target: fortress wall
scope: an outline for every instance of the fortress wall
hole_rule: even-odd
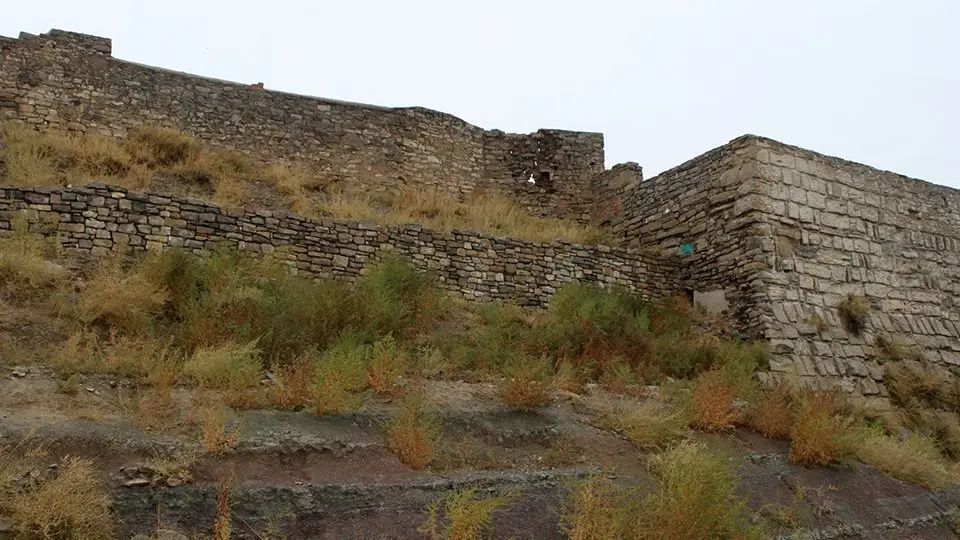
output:
[[[551,130],[541,130],[531,135],[517,135],[495,131],[486,133],[484,139],[484,176],[486,185],[507,193],[512,193],[515,199],[532,214],[545,217],[559,216],[585,223],[591,221],[591,196],[595,179],[604,173],[604,143],[602,134]]]
[[[767,203],[766,212],[772,238],[773,271],[765,275],[773,317],[766,332],[775,354],[774,370],[791,372],[810,380],[840,382],[847,390],[869,395],[887,395],[882,385],[884,356],[875,347],[876,336],[889,336],[918,348],[928,360],[944,368],[960,368],[960,191],[764,139],[758,139],[758,160]],[[861,336],[846,331],[836,308],[850,294],[866,296],[873,307]]]
[[[733,314],[742,333],[750,338],[764,335],[764,309],[765,291],[757,276],[770,262],[762,247],[762,202],[755,156],[757,149],[750,137],[742,137],[640,183],[627,183],[619,190],[619,198],[608,201],[611,225],[627,245],[668,257],[678,257],[683,285],[692,296],[716,311],[726,310]]]
[[[603,137],[599,134],[542,130],[529,136],[482,130],[453,116],[422,108],[386,108],[264,90],[261,86],[222,81],[113,59],[110,39],[54,30],[47,34],[0,40],[0,120],[19,120],[41,128],[51,127],[123,137],[134,127],[148,123],[178,127],[208,143],[231,147],[266,161],[287,160],[304,162],[332,180],[359,183],[367,189],[384,190],[406,186],[433,187],[466,195],[479,186],[500,189],[514,196],[535,215],[588,221],[591,181],[604,170]],[[548,172],[550,180],[538,186],[530,184],[528,172]]]
[[[677,291],[676,269],[670,263],[629,250],[599,246],[584,246],[562,242],[540,243],[491,237],[467,232],[438,233],[416,226],[384,227],[366,223],[329,220],[313,221],[290,214],[277,215],[266,212],[229,211],[212,204],[189,199],[128,192],[120,188],[94,185],[83,188],[58,189],[40,188],[0,188],[0,234],[9,233],[14,216],[25,211],[32,229],[57,238],[68,254],[97,257],[119,250],[143,250],[179,246],[198,252],[217,248],[221,244],[255,253],[278,253],[303,275],[353,280],[362,273],[366,265],[391,252],[438,276],[443,288],[471,300],[507,299],[528,306],[544,306],[561,285],[575,281],[622,287],[648,299],[663,297]]]

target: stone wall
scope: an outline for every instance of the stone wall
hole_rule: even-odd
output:
[[[756,276],[767,264],[760,240],[762,217],[757,197],[760,186],[755,158],[756,151],[749,137],[742,137],[640,183],[627,182],[619,191],[619,214],[610,217],[611,226],[622,238],[623,244],[665,257],[678,257],[683,287],[692,295],[713,294],[720,297],[734,316],[742,333],[749,337],[761,337],[764,331],[760,303],[765,300],[764,288]]]
[[[915,346],[931,362],[945,368],[960,368],[960,191],[763,139],[755,139],[771,242],[764,243],[773,257],[772,271],[764,274],[772,316],[767,332],[775,355],[775,370],[790,372],[812,381],[839,382],[845,389],[868,395],[886,395],[882,384],[884,355],[877,350],[875,339],[882,335]],[[864,295],[873,306],[864,331],[859,336],[845,329],[836,307],[850,295]]]
[[[262,85],[237,84],[113,59],[110,39],[54,30],[41,36],[22,34],[19,39],[0,38],[0,120],[19,120],[38,127],[96,132],[121,138],[138,125],[154,124],[181,128],[206,142],[234,148],[266,161],[286,160],[304,162],[329,179],[357,183],[374,190],[400,189],[404,186],[431,187],[466,195],[478,187],[496,188],[513,195],[534,214],[589,222],[592,181],[604,168],[603,135],[544,129],[529,136],[482,130],[451,115],[422,108],[386,108],[264,90]]]
[[[220,244],[255,253],[276,253],[290,262],[301,275],[355,279],[369,263],[391,252],[438,276],[444,288],[472,300],[502,299],[528,306],[544,306],[561,285],[575,281],[622,287],[650,300],[676,291],[676,269],[667,262],[631,250],[564,243],[538,243],[490,237],[467,232],[437,233],[418,226],[382,227],[367,223],[328,220],[312,221],[295,215],[231,211],[197,200],[128,192],[120,188],[96,185],[81,188],[59,189],[37,188],[0,188],[0,234],[11,229],[11,220],[18,212],[25,212],[33,229],[57,237],[66,252],[81,256],[102,256],[117,250],[143,250],[179,246],[198,252],[217,248]]]

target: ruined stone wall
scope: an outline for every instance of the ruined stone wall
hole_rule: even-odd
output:
[[[742,137],[640,183],[626,183],[619,192],[619,214],[610,216],[610,224],[626,245],[677,259],[684,287],[691,294],[698,297],[705,294],[719,298],[718,310],[726,310],[734,316],[742,333],[749,337],[763,337],[762,303],[766,295],[756,276],[768,263],[761,245],[762,205],[758,193],[760,186],[755,158],[756,150],[750,137]]]
[[[110,39],[54,30],[41,36],[21,35],[20,39],[0,38],[0,120],[19,120],[35,126],[97,132],[121,138],[137,125],[156,124],[180,128],[208,143],[231,147],[266,161],[285,160],[304,162],[329,179],[362,184],[364,188],[377,190],[396,189],[406,186],[431,187],[466,195],[479,186],[499,189],[511,195],[536,215],[588,221],[591,181],[604,169],[603,138],[600,134],[545,130],[527,136],[484,130],[450,115],[422,108],[385,108],[264,90],[261,86],[222,81],[113,59]],[[528,182],[531,173],[543,179],[538,186]]]
[[[564,242],[540,243],[498,238],[465,232],[437,233],[418,226],[383,227],[365,223],[329,220],[314,221],[290,214],[232,211],[204,202],[189,199],[128,192],[120,188],[95,185],[83,188],[58,189],[40,188],[0,188],[0,234],[10,231],[13,216],[25,211],[33,229],[58,238],[66,252],[81,256],[103,256],[114,250],[145,250],[177,245],[197,252],[214,249],[220,244],[255,253],[277,253],[305,276],[329,276],[352,281],[367,265],[388,253],[397,255],[438,276],[444,288],[471,300],[502,299],[528,306],[544,306],[561,285],[575,281],[622,287],[648,300],[673,293],[677,285],[676,269],[667,262],[629,250],[599,246],[582,246]]]
[[[604,173],[603,135],[594,133],[583,133],[555,130],[541,130],[531,135],[509,134],[497,131],[489,132],[484,136],[484,158],[485,184],[513,195],[522,206],[535,215],[547,217],[562,216],[582,222],[590,222],[592,188],[596,178]]]
[[[839,382],[845,389],[868,395],[886,395],[882,384],[884,356],[876,349],[875,337],[883,335],[917,347],[928,360],[944,368],[960,367],[960,191],[928,183],[764,139],[756,139],[767,217],[773,242],[764,243],[774,257],[773,271],[764,274],[772,316],[767,333],[774,352],[774,369],[814,381]],[[836,307],[850,295],[864,295],[873,306],[864,331],[859,336],[845,329]]]

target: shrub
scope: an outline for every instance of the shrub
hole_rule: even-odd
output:
[[[0,238],[0,282],[3,286],[0,290],[4,295],[15,296],[23,296],[24,290],[31,291],[63,283],[68,276],[68,272],[63,267],[47,260],[56,257],[56,248],[41,235],[30,233],[26,214],[17,214],[11,219],[12,233],[8,238]]]
[[[297,410],[309,406],[314,400],[314,386],[316,382],[316,365],[312,358],[302,358],[291,365],[278,367],[275,371],[276,379],[268,395],[269,401],[277,408],[283,410]]]
[[[561,287],[538,322],[539,347],[542,351],[555,354],[573,363],[577,369],[590,368],[592,378],[597,379],[617,364],[626,363],[632,368],[649,359],[650,352],[649,337],[649,314],[647,305],[632,295],[619,291],[601,289],[595,286],[574,283]]]
[[[142,126],[131,131],[123,143],[124,148],[128,151],[135,161],[154,167],[169,167],[187,162],[195,157],[198,152],[198,146],[194,139],[176,129],[156,126]]]
[[[476,490],[471,488],[456,491],[431,503],[429,507],[427,521],[417,530],[433,540],[472,540],[488,536],[491,530],[494,513],[515,498],[512,494],[484,497],[478,497]]]
[[[851,445],[850,434],[847,430],[849,422],[838,413],[839,407],[835,393],[805,390],[799,397],[796,407],[795,419],[790,433],[791,443],[789,459],[792,463],[807,465],[827,465],[850,457],[854,451]]]
[[[858,457],[864,462],[883,472],[901,480],[914,483],[930,489],[940,489],[957,482],[958,478],[955,468],[951,468],[941,453],[935,440],[929,437],[913,433],[902,440],[884,434],[882,430],[870,429],[859,446]]]
[[[183,373],[199,384],[207,388],[228,389],[242,388],[257,385],[262,376],[262,367],[260,361],[260,352],[255,341],[241,344],[230,342],[220,346],[199,348],[194,354],[184,365]]]
[[[77,304],[77,316],[83,323],[102,323],[130,333],[143,332],[151,323],[154,316],[162,313],[169,296],[164,287],[151,279],[147,274],[137,271],[125,272],[121,265],[122,259],[118,255],[100,262],[79,298]]]
[[[501,393],[503,401],[513,407],[524,410],[534,410],[550,404],[550,388],[546,380],[549,369],[549,360],[544,357],[538,360],[527,357],[521,357],[516,359],[508,369],[507,378],[502,384]]]
[[[902,408],[910,415],[917,416],[922,409],[941,409],[960,413],[960,379],[948,372],[916,361],[905,360],[886,364],[884,372],[884,382],[889,391],[892,403]]]
[[[372,267],[359,281],[352,301],[357,328],[361,330],[374,339],[390,334],[401,335],[407,330],[426,330],[428,326],[440,313],[442,305],[442,297],[432,278],[420,272],[409,263],[396,259],[387,259]]]
[[[114,528],[110,497],[102,486],[90,461],[68,457],[61,461],[56,477],[11,494],[0,494],[0,510],[10,518],[17,533],[24,538],[74,538],[105,539],[114,538]]]
[[[3,128],[4,156],[6,172],[5,181],[11,185],[20,186],[55,186],[70,182],[79,184],[94,179],[133,188],[141,188],[149,184],[150,176],[146,169],[133,163],[130,157],[113,139],[97,135],[75,135],[54,130],[38,131],[23,126],[7,125]]]
[[[214,526],[214,540],[230,540],[232,531],[232,518],[231,505],[232,479],[221,483],[216,502],[216,514]]]
[[[619,431],[641,450],[662,449],[687,435],[688,416],[683,410],[671,409],[668,405],[653,401],[649,401],[639,405],[631,404],[624,404],[605,413],[601,423],[603,427]]]
[[[232,453],[237,445],[241,428],[240,424],[234,425],[232,429],[227,429],[225,415],[221,407],[208,407],[201,413],[201,439],[205,450],[212,455],[219,457]]]
[[[368,386],[375,392],[383,394],[399,395],[398,382],[405,373],[409,365],[409,361],[405,351],[401,349],[391,334],[374,342],[368,363],[366,377]]]
[[[682,442],[664,453],[651,458],[650,467],[656,478],[657,484],[656,490],[643,499],[633,521],[633,537],[640,539],[680,538],[692,539],[760,537],[760,531],[749,528],[744,501],[735,496],[735,472],[729,460],[721,454],[709,450],[698,443]]]
[[[426,468],[436,457],[441,434],[439,425],[427,409],[424,397],[418,394],[411,394],[405,400],[400,408],[386,426],[386,436],[388,448],[404,463],[410,467],[418,470]]]
[[[697,377],[692,399],[692,418],[691,425],[695,428],[706,431],[725,431],[733,427],[733,422],[736,417],[733,408],[734,390],[727,382],[724,371],[713,370],[704,373]]]
[[[863,296],[851,294],[843,301],[838,306],[838,313],[847,330],[855,335],[859,335],[865,326],[872,308],[868,299]]]
[[[561,530],[571,540],[590,540],[622,538],[623,516],[622,502],[613,483],[604,472],[592,473],[592,474],[574,486],[565,502],[561,526]]]
[[[793,423],[793,415],[790,388],[786,383],[781,381],[766,391],[760,394],[759,398],[752,403],[748,412],[748,420],[751,427],[766,437],[777,439],[788,439]]]

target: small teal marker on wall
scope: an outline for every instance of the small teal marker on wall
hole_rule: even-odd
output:
[[[680,248],[680,254],[683,256],[688,256],[693,254],[695,250],[695,245],[692,243],[683,243]]]

